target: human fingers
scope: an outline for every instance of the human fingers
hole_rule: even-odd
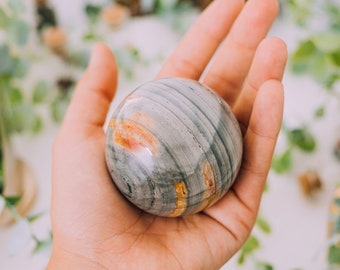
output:
[[[241,89],[245,78],[247,74],[257,47],[266,35],[275,19],[277,15],[279,7],[277,0],[250,0],[245,5],[242,11],[236,20],[227,37],[217,52],[216,57],[206,75],[203,79],[203,83],[215,90],[221,97],[225,99],[230,106],[232,107]]]
[[[94,127],[102,127],[105,121],[109,106],[115,93],[117,82],[117,69],[115,59],[110,49],[106,45],[98,43],[94,46],[88,67],[77,85],[68,109],[62,126],[62,130],[71,130],[80,134],[89,129],[91,130]]]
[[[261,43],[256,51],[249,73],[244,83],[242,91],[235,104],[233,111],[237,118],[243,132],[246,131],[256,95],[259,88],[265,81],[272,80],[276,80],[281,81],[283,76],[284,71],[287,58],[287,49],[285,43],[281,40],[277,38],[268,38],[261,42]]]
[[[244,138],[244,152],[242,166],[236,181],[229,191],[221,200],[211,207],[205,210],[206,214],[223,225],[239,244],[242,244],[248,236],[254,224],[259,206],[262,192],[265,184],[277,138],[281,126],[283,111],[283,87],[280,81],[275,80],[271,80],[265,82],[260,88],[255,100],[253,110],[250,118],[249,125]]]
[[[157,76],[158,78],[163,77],[184,77],[198,80],[213,55],[220,44],[227,34],[235,19],[241,10],[244,4],[244,0],[215,0],[204,10],[198,19],[181,41],[175,50],[170,56]]]

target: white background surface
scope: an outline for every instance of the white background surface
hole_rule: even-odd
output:
[[[324,248],[327,238],[328,209],[335,182],[340,179],[340,173],[339,164],[332,155],[333,146],[340,130],[338,118],[339,112],[339,104],[335,102],[330,102],[325,119],[314,122],[311,127],[317,138],[319,143],[317,152],[307,156],[295,152],[295,168],[288,174],[280,176],[270,173],[269,178],[269,190],[263,197],[261,213],[269,222],[272,228],[272,234],[261,237],[261,250],[255,254],[257,258],[270,262],[276,270],[285,270],[298,268],[312,270],[321,270],[326,269]],[[32,167],[35,173],[39,188],[39,195],[31,213],[49,210],[51,171],[51,146],[57,130],[57,126],[49,125],[40,136],[32,137],[27,135],[16,138],[15,143],[15,148],[19,156],[23,157]],[[315,83],[306,78],[298,78],[287,72],[284,79],[285,91],[285,122],[292,126],[307,122],[312,124],[312,116],[315,108],[320,105],[322,100],[327,98]],[[168,53],[176,42],[176,38],[168,28],[152,18],[147,18],[140,21],[131,21],[125,27],[123,32],[116,32],[112,38],[112,42],[122,42],[131,40],[140,47],[145,54],[155,54],[158,49],[163,53]],[[7,257],[8,242],[11,236],[12,228],[0,228],[0,270],[30,270],[43,269],[48,258],[47,254],[31,257],[29,252],[31,244],[15,257]],[[52,1],[62,24],[68,27],[77,23],[81,24],[83,19],[80,11],[83,6],[83,1]],[[311,168],[317,170],[324,182],[322,190],[312,198],[306,198],[302,193],[297,181],[297,174]],[[282,37],[287,43],[289,50],[293,49],[297,40],[304,35],[297,31],[291,26],[279,21],[274,27],[271,34]],[[141,71],[134,82],[121,82],[113,108],[123,96],[141,82],[152,79],[158,69],[157,65],[147,70]],[[42,236],[47,234],[49,229],[49,219],[47,214],[43,219],[36,224],[35,230]],[[234,258],[222,268],[226,270],[237,269]],[[278,151],[284,147],[284,141],[281,137],[278,144]],[[241,269],[254,269],[253,264],[249,263]]]

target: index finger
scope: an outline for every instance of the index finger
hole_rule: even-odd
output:
[[[244,0],[215,0],[204,10],[198,19],[181,41],[175,50],[170,56],[157,76],[157,78],[166,77],[183,77],[198,80],[211,58],[222,41],[228,33],[234,21],[240,12],[244,4]]]

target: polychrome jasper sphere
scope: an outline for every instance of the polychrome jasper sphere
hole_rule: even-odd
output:
[[[233,183],[240,168],[242,156],[242,137],[238,123],[228,105],[212,91],[205,86],[195,81],[181,78],[168,78],[149,82],[139,87],[124,99],[113,114],[108,126],[107,133],[106,156],[108,168],[114,183],[124,196],[135,205],[145,211],[156,215],[173,217],[196,213],[212,205],[224,195]]]

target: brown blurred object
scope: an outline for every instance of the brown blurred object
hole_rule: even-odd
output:
[[[125,19],[129,17],[130,12],[128,8],[120,4],[113,4],[111,5],[106,7],[102,9],[100,17],[111,27],[118,27]]]
[[[64,48],[66,43],[67,37],[66,33],[60,28],[57,26],[53,26],[55,27],[49,27],[43,30],[42,37],[43,43],[48,47],[54,52],[60,55],[64,55]]]
[[[320,178],[317,172],[315,171],[308,171],[299,175],[299,182],[302,190],[305,195],[309,196],[318,191],[322,188],[322,183]]]
[[[38,6],[46,6],[47,4],[47,0],[35,0],[35,5]]]
[[[131,16],[135,16],[142,15],[144,14],[141,8],[141,1],[143,0],[117,0],[116,3],[121,5],[127,7],[130,11]]]
[[[15,206],[16,211],[21,215],[25,215],[32,207],[36,197],[37,189],[36,182],[32,171],[28,164],[15,156],[14,152],[8,143],[4,143],[3,147],[3,151],[4,177],[4,187],[2,195],[6,197],[20,197],[20,201]],[[15,221],[15,216],[6,207],[0,214],[0,225],[5,225]]]
[[[194,4],[200,8],[200,9],[204,9],[212,2],[214,1],[212,0],[192,0]]]

